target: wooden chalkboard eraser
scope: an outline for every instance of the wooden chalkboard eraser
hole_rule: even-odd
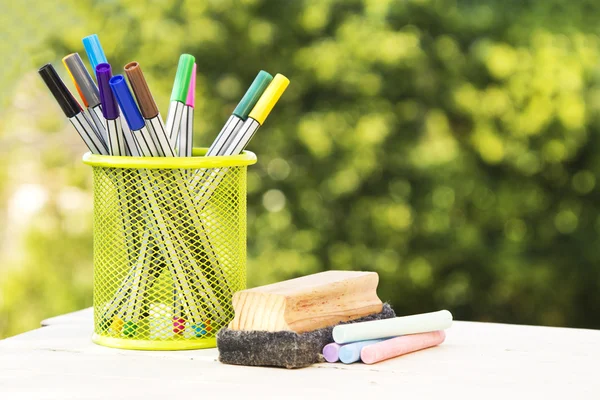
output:
[[[372,314],[381,312],[383,305],[377,295],[378,275],[374,272],[350,271],[328,271],[237,292],[233,297],[234,318],[229,325],[231,330],[288,331],[302,333],[326,327]]]

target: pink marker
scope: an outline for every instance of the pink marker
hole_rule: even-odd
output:
[[[179,157],[192,157],[193,137],[193,125],[195,101],[196,71],[196,64],[194,63],[187,93],[186,103],[184,109],[181,121],[180,130],[180,134],[178,138],[178,153]]]
[[[445,332],[441,330],[431,332],[416,334],[401,336],[364,347],[361,351],[361,360],[366,364],[373,364],[385,360],[413,352],[441,344],[445,339]]]
[[[340,345],[336,343],[330,343],[323,348],[323,352],[322,352],[324,357],[327,362],[334,363],[338,361],[339,359],[339,352],[341,345]]]

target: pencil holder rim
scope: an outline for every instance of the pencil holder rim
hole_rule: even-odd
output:
[[[206,157],[207,148],[193,148],[193,157],[141,157],[119,156],[109,156],[94,154],[88,152],[83,155],[82,159],[84,163],[93,167],[118,168],[132,168],[136,169],[140,168],[153,169],[185,169],[216,168],[254,165],[257,161],[256,154],[250,151],[245,150],[241,154],[232,156],[212,156]]]

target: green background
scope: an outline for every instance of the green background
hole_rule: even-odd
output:
[[[0,54],[4,55],[0,88],[0,338],[37,327],[40,319],[92,305],[91,170],[80,162],[85,148],[38,77],[36,68],[51,61],[70,85],[60,58],[71,52],[79,52],[87,63],[80,38],[97,32],[115,71],[134,59],[141,64],[164,116],[178,58],[183,51],[195,55],[198,64],[195,144],[209,145],[260,68],[290,77],[291,85],[249,147],[259,155],[259,163],[249,169],[248,226],[249,286],[331,269],[371,270],[380,273],[379,297],[392,303],[399,315],[447,308],[457,319],[600,328],[600,231],[598,178],[600,174],[600,59],[600,5],[594,1],[390,1],[386,0],[228,1],[72,1],[40,2],[26,0],[13,4],[0,18]]]

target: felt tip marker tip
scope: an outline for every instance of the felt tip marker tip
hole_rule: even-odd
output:
[[[261,125],[262,125],[283,93],[289,85],[290,80],[281,74],[277,74],[268,86],[248,116],[256,121]]]
[[[102,105],[102,111],[105,118],[109,120],[113,120],[119,117],[119,109],[114,94],[111,89],[109,82],[112,76],[111,66],[107,63],[99,63],[96,68],[96,73],[101,103]]]
[[[108,63],[108,62],[98,37],[97,34],[93,34],[84,38],[82,41],[90,63],[93,69],[95,70],[98,64],[104,63]]]
[[[177,70],[170,101],[177,101],[185,104],[189,87],[195,59],[192,55],[186,54],[182,54],[180,57]]]
[[[256,77],[234,110],[232,114],[244,120],[247,119],[249,113],[253,109],[263,93],[273,79],[272,75],[265,71],[261,70]]]
[[[191,76],[187,94],[186,103],[187,106],[194,108],[195,106],[195,97],[196,77],[196,73],[197,67],[196,63],[194,63]]]
[[[130,129],[134,131],[140,130],[145,126],[145,122],[140,112],[123,75],[114,75],[109,81],[110,86],[115,96]]]
[[[63,111],[67,118],[72,118],[81,112],[81,107],[67,88],[51,64],[46,64],[39,69],[38,72],[41,77]]]

